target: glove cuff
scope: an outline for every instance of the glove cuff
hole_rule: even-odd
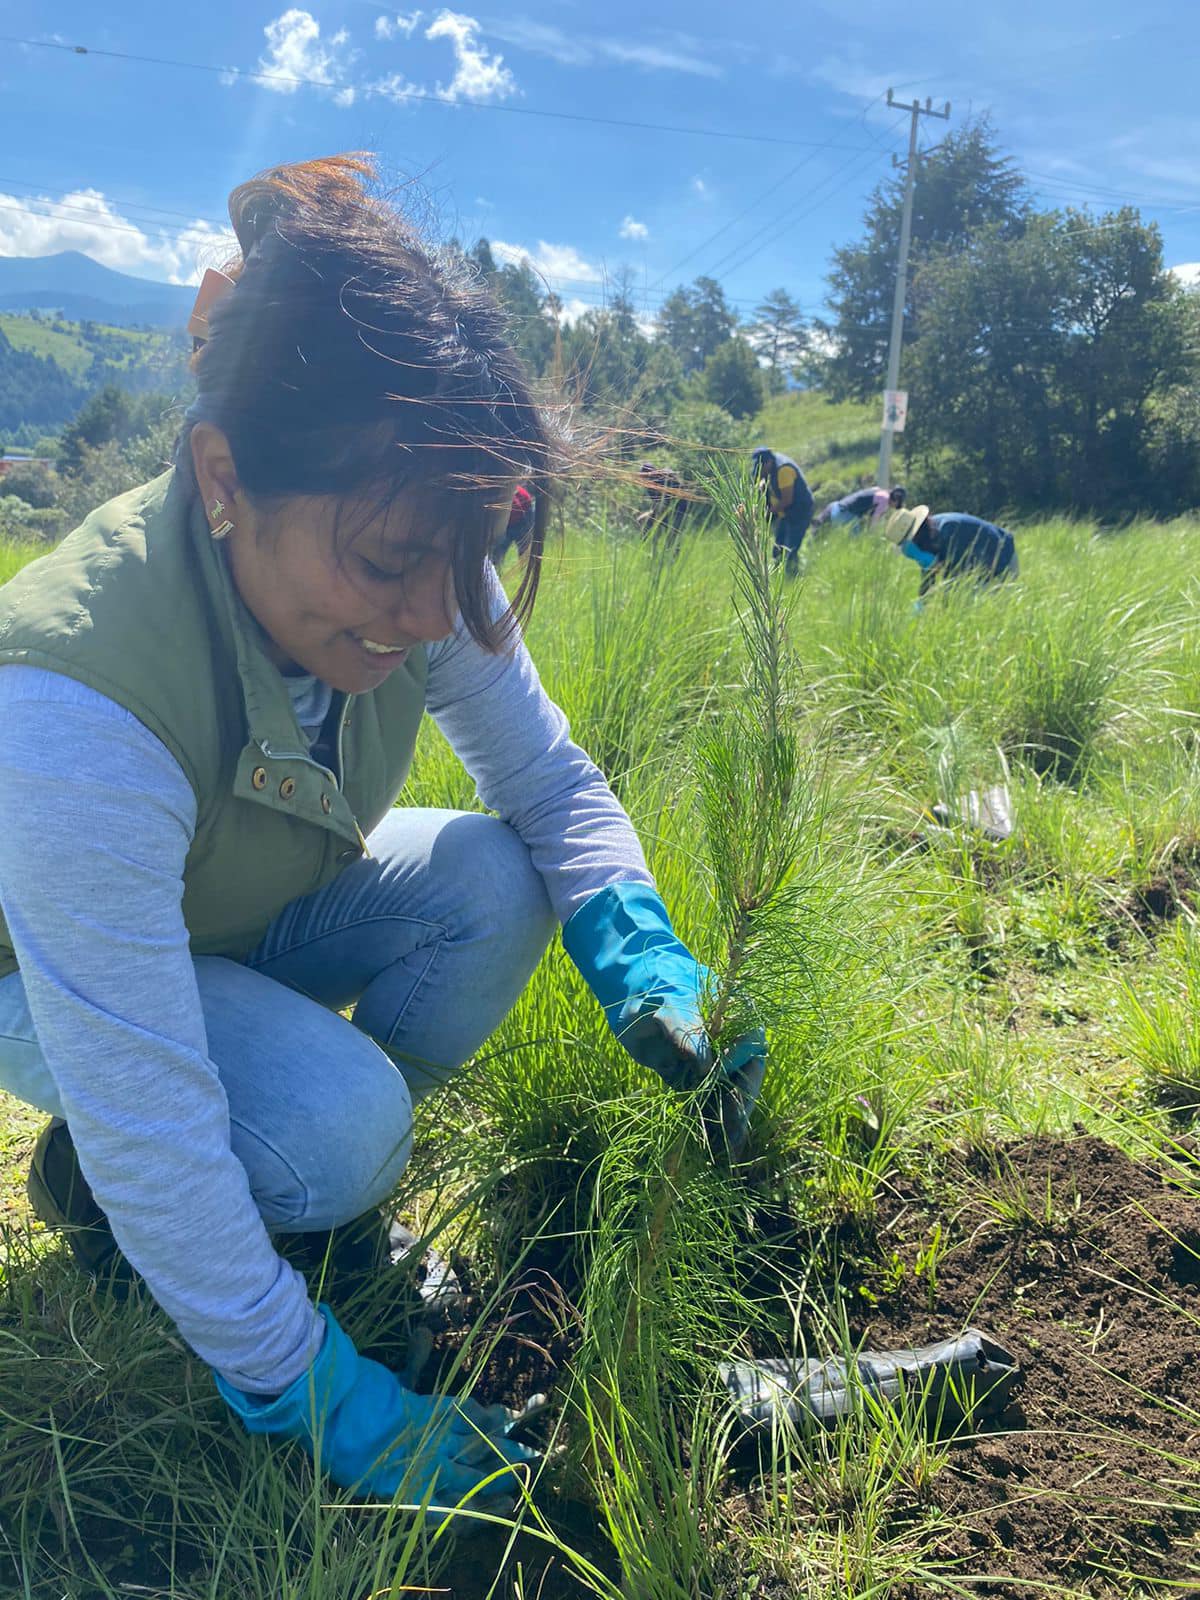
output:
[[[236,1388],[218,1373],[213,1375],[219,1392],[250,1433],[302,1439],[312,1447],[316,1419],[329,1416],[345,1399],[355,1381],[355,1370],[360,1358],[351,1339],[341,1328],[329,1306],[322,1302],[317,1309],[325,1324],[325,1334],[320,1347],[310,1366],[280,1394],[272,1398],[247,1393]]]
[[[605,1010],[627,999],[625,973],[631,961],[649,953],[665,951],[695,961],[675,933],[665,904],[654,886],[634,881],[627,881],[612,885],[590,897],[569,919],[561,931],[564,949]]]

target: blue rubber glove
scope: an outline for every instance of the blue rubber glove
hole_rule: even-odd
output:
[[[904,540],[899,547],[900,551],[907,557],[914,560],[924,571],[935,564],[937,557],[932,553],[922,549],[910,540]]]
[[[484,1407],[469,1399],[420,1395],[405,1388],[385,1366],[360,1355],[326,1304],[318,1307],[327,1327],[323,1343],[310,1368],[274,1399],[243,1393],[215,1374],[218,1390],[250,1433],[299,1440],[337,1484],[379,1497],[440,1508],[458,1507],[470,1495],[470,1509],[494,1513],[509,1510],[518,1494],[508,1466],[533,1460],[537,1453],[506,1437],[514,1418],[501,1406]],[[498,1470],[505,1474],[480,1489]],[[445,1511],[427,1513],[441,1521]]]
[[[676,936],[661,896],[650,886],[626,881],[601,890],[576,911],[563,928],[563,946],[602,1006],[611,1029],[635,1060],[657,1073],[668,1087],[678,1090],[697,1090],[715,1078],[718,1105],[706,1120],[712,1128],[720,1124],[729,1153],[739,1155],[748,1134],[748,1118],[762,1083],[766,1050],[762,1029],[756,1029],[737,1041],[716,1063],[700,1009],[712,976]]]

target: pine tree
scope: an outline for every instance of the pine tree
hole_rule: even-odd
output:
[[[908,302],[905,309],[905,343],[918,334],[916,308],[921,270],[928,262],[962,251],[977,230],[992,225],[1006,239],[1020,236],[1031,208],[1024,181],[1001,151],[987,118],[980,118],[951,133],[937,148],[920,157],[914,197]],[[835,348],[825,367],[826,381],[833,398],[874,399],[883,388],[894,296],[904,181],[898,174],[876,188],[868,206],[862,239],[835,251],[829,276],[832,319],[823,325]]]
[[[806,350],[808,341],[801,307],[784,288],[780,287],[769,292],[755,310],[754,321],[746,332],[746,337],[757,354],[766,362],[772,388],[777,391],[785,387],[787,373],[794,369]]]

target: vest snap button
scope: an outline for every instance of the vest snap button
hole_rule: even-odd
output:
[[[321,797],[321,806],[324,813],[328,815],[331,811],[331,801],[330,797],[327,793],[323,793]]]
[[[293,796],[295,792],[296,786],[295,780],[290,777],[285,777],[280,784],[279,789],[280,796],[285,800],[290,800]]]
[[[339,863],[345,864],[359,859],[360,852],[356,849],[348,849],[339,853],[337,859]]]
[[[253,788],[260,791],[266,787],[267,781],[267,774],[266,769],[260,766],[254,769],[251,778]]]

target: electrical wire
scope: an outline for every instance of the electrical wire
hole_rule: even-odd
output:
[[[814,189],[809,196],[797,201],[780,217],[774,218],[728,253],[711,269],[713,275],[740,271],[754,258],[781,238],[800,222],[808,219],[832,194],[818,194]],[[817,190],[836,183],[846,175],[857,177],[868,168],[879,152],[873,152],[867,161],[853,159],[839,167],[818,185]],[[812,198],[812,203],[797,212],[797,207],[803,206],[805,198]],[[743,254],[749,244],[755,246]]]
[[[833,141],[828,141],[791,168],[785,174],[762,191],[751,204],[694,248],[676,264],[661,275],[650,288],[657,289],[709,245],[726,234],[730,229],[757,211],[765,200],[819,154],[821,149],[835,148]],[[866,117],[873,107],[884,96],[882,91],[865,105],[859,119],[865,124]],[[880,150],[887,151],[888,145],[878,138],[875,143]],[[808,195],[804,195],[793,201],[791,205],[802,204]],[[887,137],[893,138],[897,124],[893,124]],[[820,187],[825,180],[819,180],[814,189]]]
[[[94,210],[38,196],[6,198],[0,195],[0,206],[50,220],[64,220],[69,223],[76,218],[85,220],[88,226],[135,234],[139,237],[150,240],[160,239],[181,243],[186,240],[203,238],[203,229],[210,225],[198,218],[198,226],[184,228],[156,223],[149,219],[144,219],[144,225],[138,225],[138,218],[124,223],[97,218]],[[213,242],[219,242],[219,238],[232,232],[227,225],[219,233],[213,224]],[[50,209],[36,209],[40,206]]]
[[[767,187],[744,209],[693,248],[670,268],[660,275],[650,287],[651,291],[659,287],[710,245],[723,236],[732,228],[749,216],[757,213],[762,203],[819,155],[820,150],[830,146],[819,146]]]
[[[814,141],[693,126],[596,116],[590,114],[472,101],[415,89],[389,92],[388,98],[400,101],[418,101],[504,114],[655,132],[797,148],[812,148]],[[200,72],[251,81],[343,90],[352,86],[342,82],[171,58],[166,58],[63,42],[0,35],[0,43],[58,51],[84,57],[93,57]],[[842,149],[859,149],[863,147],[838,146]]]
[[[125,212],[139,211],[192,223],[204,223],[217,228],[229,229],[228,219],[220,220],[183,213],[150,205],[144,202],[131,201],[104,194],[106,203]],[[10,177],[0,176],[0,186],[31,191],[33,198],[49,204],[59,205],[63,202],[55,201],[45,192],[51,185],[36,183]]]

